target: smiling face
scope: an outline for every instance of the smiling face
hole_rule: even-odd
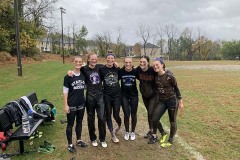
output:
[[[146,58],[141,58],[140,61],[140,67],[142,70],[146,70],[147,69],[149,64]]]
[[[131,58],[128,57],[124,59],[124,62],[125,70],[129,71],[127,70],[132,70],[133,65],[132,64],[132,58]]]
[[[153,62],[153,67],[155,72],[160,73],[164,73],[164,68],[163,67],[164,65],[159,62],[161,61],[157,61],[157,60]]]
[[[115,62],[115,57],[113,55],[109,55],[106,57],[107,65],[108,67],[112,67]]]
[[[82,67],[82,58],[80,57],[75,57],[73,60],[73,62],[74,68],[78,70],[79,69]]]
[[[88,59],[89,65],[90,67],[94,68],[96,66],[97,62],[97,55],[96,54],[93,54],[89,55]]]

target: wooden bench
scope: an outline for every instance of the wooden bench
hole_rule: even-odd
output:
[[[43,121],[44,119],[44,114],[41,119],[40,117],[39,119],[39,114],[37,114],[38,118],[36,119],[34,119],[34,124],[29,133],[23,133],[22,126],[21,124],[16,130],[15,130],[13,134],[9,135],[8,140],[8,141],[19,140],[19,154],[23,154],[25,152],[24,147],[24,140],[26,140],[30,138],[39,126]],[[4,110],[0,110],[0,131],[7,132],[12,125],[10,120],[6,113],[5,114]],[[36,93],[33,92],[26,96],[29,100],[32,106],[34,106],[34,104],[38,103],[38,101]],[[20,100],[21,99],[17,100],[20,101]],[[40,116],[41,118],[41,115]]]

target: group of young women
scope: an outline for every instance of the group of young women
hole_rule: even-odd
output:
[[[67,115],[67,125],[66,132],[68,144],[68,150],[71,152],[75,152],[76,150],[72,142],[72,131],[75,119],[76,121],[75,131],[77,140],[76,144],[84,148],[88,145],[81,140],[82,125],[82,121],[84,114],[85,106],[87,110],[87,115],[89,135],[93,146],[98,146],[97,137],[95,133],[95,111],[97,112],[98,122],[99,138],[101,146],[106,148],[107,144],[105,140],[106,136],[106,122],[111,135],[112,141],[118,144],[119,140],[115,134],[121,129],[122,121],[120,115],[120,109],[121,105],[124,115],[124,123],[125,129],[124,140],[135,140],[136,137],[135,132],[137,121],[137,113],[139,100],[136,80],[140,81],[139,89],[142,95],[142,99],[146,108],[148,115],[149,132],[144,137],[149,139],[149,144],[154,144],[157,140],[157,128],[162,136],[160,141],[162,147],[168,147],[173,143],[173,139],[177,129],[176,124],[176,119],[178,107],[183,108],[183,104],[176,80],[172,72],[168,71],[165,71],[165,64],[162,59],[159,58],[154,60],[152,68],[149,63],[149,57],[143,55],[140,59],[140,65],[136,68],[133,67],[132,57],[124,57],[124,65],[121,69],[115,61],[115,55],[109,51],[106,56],[106,65],[97,64],[97,55],[94,53],[89,53],[87,57],[87,65],[82,67],[82,57],[76,56],[73,59],[74,70],[68,73],[64,78],[63,90],[64,100],[64,109]],[[170,126],[170,135],[168,141],[166,141],[167,135],[159,121],[167,109],[168,111]],[[117,124],[115,128],[113,127],[112,114]],[[84,98],[84,89],[86,85],[86,102]],[[131,130],[130,127],[130,116],[131,118]]]

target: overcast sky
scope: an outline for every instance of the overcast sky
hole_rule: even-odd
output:
[[[96,34],[101,34],[104,32],[111,32],[113,36],[117,33],[118,28],[121,27],[122,31],[123,41],[132,45],[137,42],[141,42],[141,38],[137,36],[136,31],[139,28],[140,24],[155,26],[159,24],[165,25],[169,24],[173,24],[178,28],[179,32],[183,31],[183,28],[187,27],[192,28],[195,30],[199,27],[205,35],[214,40],[219,39],[230,40],[235,39],[239,39],[240,33],[240,0],[60,0],[57,4],[58,9],[61,6],[67,10],[63,17],[64,27],[70,26],[74,23],[78,26],[86,25],[89,33],[88,38],[92,38]],[[60,20],[60,10],[57,18]],[[65,28],[65,35],[67,31]]]

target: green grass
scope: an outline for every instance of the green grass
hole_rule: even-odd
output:
[[[190,62],[165,62],[176,77],[183,97],[185,108],[183,111],[179,111],[178,120],[178,129],[177,134],[181,137],[191,146],[197,151],[201,153],[205,159],[239,159],[240,155],[240,141],[239,137],[240,131],[240,110],[239,106],[240,102],[240,82],[240,70],[218,70],[204,69],[178,68],[175,66],[186,66],[190,67],[196,65],[200,66],[211,65],[219,65],[223,67],[226,65],[235,65],[240,66],[239,62],[234,61]],[[189,153],[176,141],[173,147],[165,149],[160,148],[158,144],[148,145],[146,140],[142,138],[143,134],[148,130],[146,112],[141,100],[138,111],[137,138],[135,142],[123,140],[124,125],[119,134],[120,143],[117,145],[111,142],[109,133],[107,133],[107,141],[109,146],[106,150],[100,147],[94,148],[89,144],[89,148],[77,148],[77,154],[69,154],[66,148],[66,139],[65,132],[66,124],[59,123],[59,120],[64,118],[62,90],[63,78],[67,71],[72,68],[71,64],[67,64],[63,65],[61,61],[54,61],[48,61],[31,64],[23,64],[23,77],[17,77],[17,66],[11,64],[0,67],[0,73],[1,77],[0,86],[0,106],[5,105],[8,101],[16,99],[27,94],[32,91],[36,91],[39,100],[47,99],[55,105],[57,109],[57,119],[55,124],[40,126],[39,130],[44,132],[43,138],[34,139],[32,147],[28,144],[32,141],[25,141],[26,150],[36,147],[47,140],[55,144],[57,148],[53,154],[49,154],[29,153],[22,156],[16,156],[11,159],[69,159],[73,157],[77,159],[108,159],[177,159],[194,159],[192,155]],[[88,130],[86,124],[86,113],[82,124],[84,124],[82,133],[83,140],[89,142]],[[7,152],[15,152],[18,148],[18,141],[13,141],[8,145]],[[165,125],[170,126],[166,114],[162,120]],[[122,120],[124,119],[121,110]]]

